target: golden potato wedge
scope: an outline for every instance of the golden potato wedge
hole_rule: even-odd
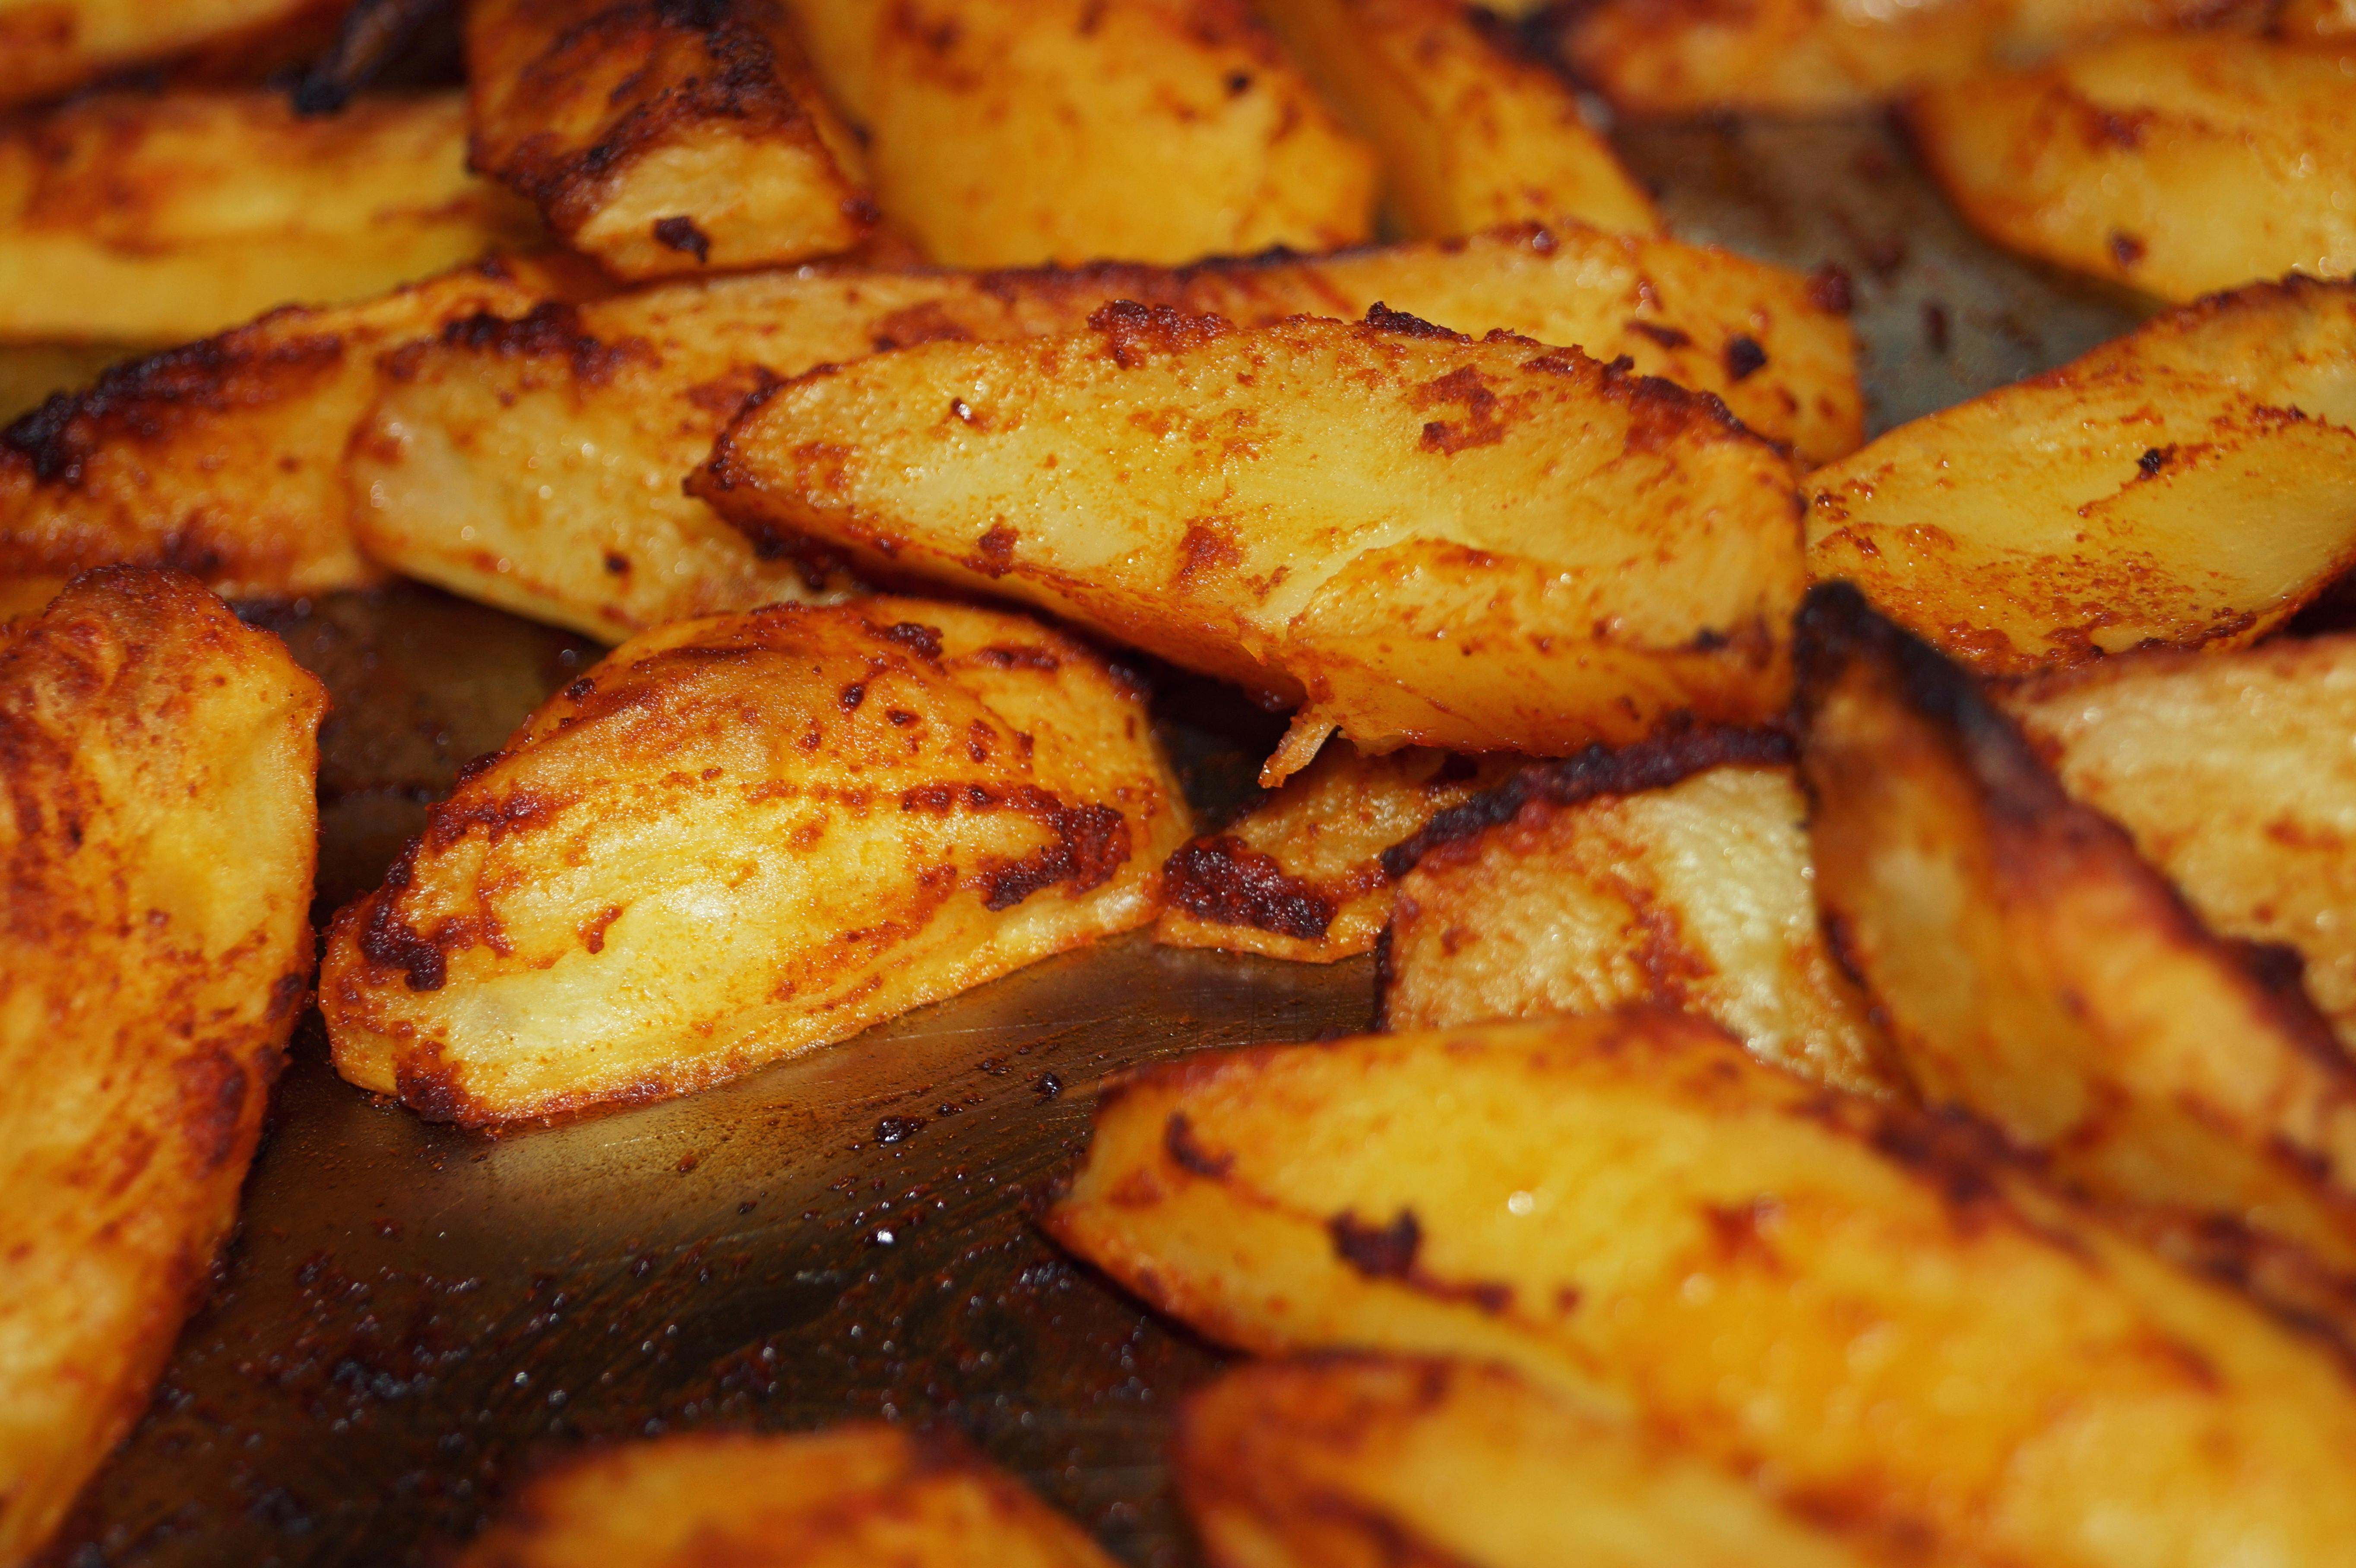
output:
[[[2254,38],[2177,35],[2133,37],[2064,56],[2032,71],[1973,78],[1924,91],[1907,106],[1908,120],[1925,162],[1964,216],[1992,240],[2040,259],[2176,301],[2296,271],[2324,278],[2356,272],[2356,142],[2346,130],[2356,119],[2356,68],[2328,52]]]
[[[2210,927],[2222,936],[2297,953],[2306,988],[2348,1049],[2356,1050],[2356,635],[2344,635],[2205,657],[2169,654],[2129,656],[1996,694],[2072,795],[2126,827],[2144,858],[2170,879]]]
[[[855,1423],[819,1432],[778,1436],[695,1432],[594,1451],[540,1475],[456,1560],[457,1568],[945,1568],[977,1563],[1015,1568],[1111,1568],[1111,1562],[1085,1532],[948,1435],[916,1435],[878,1423]]]
[[[676,619],[807,597],[813,592],[787,564],[763,559],[681,486],[744,396],[770,381],[883,349],[944,338],[982,340],[1078,331],[1101,305],[1124,297],[1268,324],[1301,313],[1356,317],[1378,301],[1473,333],[1506,327],[1719,394],[1746,424],[1815,462],[1853,450],[1862,434],[1851,330],[1798,276],[1719,251],[1663,240],[1524,227],[1451,243],[1382,247],[1325,258],[1218,262],[1175,272],[1129,266],[982,274],[815,269],[670,284],[541,315],[513,330],[477,322],[398,355],[352,461],[358,530],[369,557],[470,597],[614,640]]]
[[[1373,153],[1348,135],[1244,0],[791,0],[837,99],[862,130],[882,213],[935,262],[959,267],[1003,267],[1117,259],[1170,264],[1280,246],[1319,251],[1370,238],[1377,178]]]
[[[346,485],[345,449],[374,394],[379,349],[489,309],[520,315],[538,296],[524,278],[495,262],[462,271],[358,306],[276,312],[241,329],[108,369],[88,390],[57,397],[0,431],[0,576],[53,576],[117,561],[178,568],[230,596],[293,596],[363,584],[378,576],[353,545]]]
[[[2328,1346],[2284,1328],[2233,1292],[2173,1267],[1984,1157],[1958,1127],[1804,1081],[1755,1061],[1708,1024],[1655,1012],[1191,1056],[1116,1078],[1100,1094],[1092,1147],[1046,1223],[1063,1243],[1162,1309],[1227,1343],[1260,1352],[1345,1347],[1504,1361],[1538,1387],[1618,1403],[1699,1459],[1766,1482],[1794,1509],[1940,1563],[2162,1566],[2330,1560],[2356,1528],[2356,1491],[2341,1484],[2356,1426],[2356,1382]]]
[[[1171,946],[1219,948],[1303,962],[1326,963],[1372,951],[1391,914],[1393,891],[1383,852],[1415,834],[1436,816],[1505,780],[1518,763],[1506,758],[1475,759],[1415,747],[1372,757],[1337,738],[1279,790],[1266,794],[1220,832],[1190,840],[1163,866],[1164,909],[1156,926],[1156,940]]]
[[[216,334],[288,303],[331,306],[366,299],[499,251],[535,243],[540,225],[524,205],[466,171],[466,109],[459,94],[360,97],[336,117],[298,118],[281,93],[260,91],[99,94],[0,131],[0,340],[83,340],[176,343]]]
[[[339,1072],[434,1119],[482,1124],[691,1091],[1153,918],[1161,863],[1188,833],[1185,805],[1151,733],[1143,702],[1097,654],[1020,615],[928,602],[878,597],[830,608],[788,606],[680,624],[628,643],[541,708],[496,759],[464,780],[374,891],[337,915],[321,976],[322,1003]]]
[[[337,0],[0,0],[0,106],[57,95],[110,72],[207,48],[218,50],[268,38],[273,32],[340,9]]]
[[[1382,1568],[1404,1563],[1462,1568],[1824,1568],[1912,1559],[1799,1520],[1748,1484],[1688,1456],[1607,1407],[1537,1387],[1503,1366],[1440,1360],[1339,1357],[1246,1365],[1190,1397],[1179,1414],[1171,1454],[1174,1482],[1213,1568]]]
[[[1262,0],[1260,8],[1326,97],[1381,155],[1386,205],[1401,233],[1426,239],[1471,234],[1508,223],[1574,219],[1606,230],[1652,234],[1662,227],[1648,196],[1620,164],[1607,139],[1585,123],[1569,87],[1553,71],[1499,45],[1494,29],[1462,0]]]
[[[1853,1092],[1892,1094],[1901,1083],[1862,996],[1826,947],[1813,891],[1805,805],[1792,773],[1789,742],[1772,732],[1707,731],[1671,734],[1531,769],[1505,786],[1444,815],[1384,859],[1398,883],[1380,978],[1383,1027],[1408,1031],[1497,1019],[1604,1012],[1638,1003],[1679,1008],[1719,1023],[1762,1060]]]
[[[1883,613],[1980,673],[2008,675],[2075,665],[2142,645],[2238,647],[2280,624],[2356,560],[2356,284],[2295,278],[2240,290],[2168,313],[2064,367],[1908,423],[1810,476],[1809,570],[1815,579],[1854,581]]]
[[[0,627],[0,766],[10,805],[0,826],[0,1564],[27,1563],[56,1528],[84,1482],[144,1410],[186,1315],[207,1291],[215,1251],[227,1236],[291,1029],[306,997],[313,952],[307,917],[316,846],[316,733],[326,693],[271,635],[241,625],[226,606],[183,576],[118,568],[81,577],[43,613]]]
[[[1026,600],[1180,664],[1301,706],[1261,781],[1271,786],[1302,767],[1334,730],[1373,753],[1408,745],[1547,754],[1639,738],[1672,712],[1742,724],[1778,712],[1789,685],[1782,643],[1799,577],[1789,465],[1710,400],[1506,333],[1478,341],[1376,307],[1361,325],[1301,318],[1259,329],[1125,302],[1105,307],[1087,336],[978,345],[937,342],[802,377],[747,406],[690,486],[766,549],[836,549],[861,567]]]
[[[552,229],[622,279],[785,263],[852,249],[875,222],[858,146],[824,99],[778,0],[711,0],[691,6],[660,0],[479,0],[467,10],[466,36],[473,112],[473,164],[535,203]]]
[[[1844,959],[1871,989],[1897,1058],[1928,1102],[1966,1108],[2048,1160],[2055,1174],[2212,1266],[2251,1275],[2255,1287],[2356,1330],[2356,1068],[2295,982],[2282,988],[2211,933],[2116,824],[2068,796],[2018,731],[1954,666],[1873,614],[1851,589],[1818,589],[1800,619],[1800,698],[1819,896]]]

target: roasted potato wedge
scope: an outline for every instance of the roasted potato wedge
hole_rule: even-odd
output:
[[[1651,234],[1661,227],[1650,199],[1619,162],[1607,139],[1585,123],[1569,87],[1553,71],[1501,46],[1477,10],[1458,0],[1262,0],[1261,8],[1325,96],[1381,155],[1386,205],[1400,232],[1423,239],[1466,235],[1508,223],[1573,219],[1607,230]]]
[[[1740,1480],[1687,1456],[1599,1401],[1572,1401],[1495,1365],[1433,1360],[1335,1357],[1243,1366],[1190,1398],[1179,1413],[1171,1456],[1175,1484],[1213,1568],[1382,1568],[1405,1562],[1465,1568],[1826,1568],[1904,1559],[1795,1519]]]
[[[1160,865],[1188,833],[1185,805],[1151,735],[1142,700],[1098,656],[1022,616],[923,601],[873,598],[831,608],[788,606],[680,624],[626,644],[541,709],[497,758],[465,779],[375,891],[337,915],[322,971],[322,1003],[339,1072],[434,1119],[483,1124],[691,1091],[1153,918]]]
[[[466,39],[472,97],[474,164],[536,204],[552,229],[623,279],[785,263],[852,249],[875,222],[858,145],[825,100],[778,0],[714,0],[691,6],[654,0],[478,0],[467,11]]]
[[[837,99],[861,128],[884,217],[936,262],[958,267],[1003,267],[1117,259],[1169,264],[1280,246],[1322,251],[1371,236],[1377,174],[1372,151],[1348,135],[1244,0],[791,0]]]
[[[1882,613],[1982,674],[2023,674],[2147,645],[2237,647],[2280,624],[2356,560],[2356,284],[2292,278],[2216,296],[2164,315],[2062,368],[1908,423],[1811,475],[1810,573],[1856,582]]]
[[[460,94],[361,97],[335,117],[298,118],[281,93],[259,91],[99,94],[0,130],[0,340],[80,340],[176,343],[213,335],[288,303],[327,306],[360,301],[501,250],[536,243],[540,225],[524,205],[466,171],[466,112]]]
[[[160,60],[199,48],[227,49],[337,9],[337,0],[0,0],[0,106],[55,96],[121,68]]]
[[[1755,1061],[1711,1026],[1665,1012],[1194,1055],[1116,1078],[1100,1094],[1092,1147],[1046,1222],[1066,1244],[1157,1306],[1223,1341],[1261,1353],[1340,1346],[1502,1361],[1541,1388],[1618,1402],[1703,1461],[1766,1481],[1787,1505],[1933,1562],[2137,1565],[2329,1560],[2356,1529],[2356,1491],[2341,1484],[2356,1426],[2356,1382],[2328,1346],[2284,1328],[2235,1293],[2177,1269],[2013,1174],[1954,1126],[1806,1082]]]
[[[1786,460],[1708,399],[1506,333],[1478,341],[1378,308],[1360,325],[1302,318],[1258,329],[1124,302],[1099,312],[1088,335],[1001,344],[931,343],[788,382],[740,414],[690,485],[766,549],[837,549],[859,566],[1025,600],[1183,665],[1301,706],[1261,780],[1271,786],[1302,767],[1334,730],[1375,753],[1408,745],[1547,754],[1639,738],[1671,713],[1745,724],[1779,711],[1788,686],[1782,639],[1800,575]]]
[[[1409,837],[1438,815],[1504,780],[1516,764],[1505,758],[1474,759],[1416,747],[1371,757],[1335,739],[1302,771],[1254,803],[1220,832],[1191,839],[1163,868],[1164,910],[1156,927],[1156,940],[1171,946],[1220,948],[1304,962],[1328,963],[1373,950],[1391,914],[1394,890],[1382,863],[1384,851]]]
[[[226,606],[184,577],[122,568],[82,577],[43,613],[0,627],[0,767],[10,804],[0,827],[0,1563],[21,1564],[38,1552],[91,1474],[142,1413],[186,1315],[206,1290],[312,970],[308,911],[316,852],[316,734],[326,694],[270,635],[242,626]]]
[[[1925,162],[1967,219],[1999,244],[2175,302],[2295,271],[2327,279],[2356,272],[2356,64],[2324,51],[2247,37],[2176,35],[2132,37],[2065,56],[2032,71],[1973,78],[1924,91],[1908,105],[1908,121]]]
[[[352,542],[345,464],[347,444],[374,394],[380,349],[489,309],[520,315],[538,296],[514,272],[491,264],[465,270],[358,306],[276,312],[244,328],[110,369],[87,391],[56,397],[0,432],[0,576],[56,576],[116,561],[178,568],[230,596],[293,596],[363,584],[378,576]]]
[[[2226,937],[2297,954],[2307,993],[2331,1021],[2342,1045],[2356,1051],[2356,635],[2284,642],[2224,656],[2137,655],[2029,683],[1997,697],[2072,795],[2126,827],[2142,856],[2177,885],[2210,928]]]
[[[1954,666],[1873,614],[1851,589],[1815,592],[1802,618],[1800,698],[1819,896],[1846,960],[1871,989],[1897,1057],[1928,1102],[1966,1108],[2048,1160],[2057,1175],[2207,1264],[2244,1275],[2289,1305],[2356,1326],[2356,1066],[2294,981],[2285,988],[2208,931],[2116,824],[2068,796],[2020,733]]]
[[[699,1432],[604,1449],[567,1462],[529,1482],[507,1512],[457,1557],[457,1568],[712,1568],[723,1562],[732,1568],[937,1568],[981,1563],[1016,1568],[1111,1568],[1110,1561],[1079,1528],[950,1438],[861,1422],[819,1432],[773,1436]]]
[[[1447,813],[1384,859],[1399,881],[1383,965],[1381,1004],[1385,1028],[1408,1031],[1498,1019],[1604,1012],[1639,1003],[1683,1008],[1719,1022],[1762,1060],[1851,1091],[1890,1094],[1901,1084],[1862,996],[1826,945],[1813,893],[1805,805],[1789,764],[1789,743],[1772,732],[1709,731],[1672,735],[1530,769],[1506,786]]]

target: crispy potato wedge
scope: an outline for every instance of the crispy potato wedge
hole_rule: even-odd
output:
[[[1509,223],[1573,219],[1607,230],[1652,234],[1662,227],[1648,196],[1619,162],[1607,139],[1586,124],[1569,88],[1553,70],[1508,50],[1462,0],[1262,0],[1261,9],[1325,96],[1381,155],[1386,205],[1401,233],[1427,239],[1465,235]]]
[[[1805,805],[1789,763],[1790,744],[1773,732],[1706,731],[1663,736],[1615,752],[1601,749],[1529,770],[1505,786],[1446,813],[1384,859],[1398,883],[1380,979],[1383,1027],[1409,1031],[1497,1019],[1604,1012],[1638,1003],[1679,1008],[1719,1023],[1762,1060],[1857,1093],[1892,1094],[1901,1083],[1861,994],[1825,944],[1814,895]]]
[[[2237,647],[2280,624],[2356,560],[2356,284],[2295,278],[2219,295],[2171,312],[2058,369],[1910,422],[1810,476],[1809,566],[1814,578],[1856,582],[1882,613],[1982,674],[2023,674],[2147,645]]]
[[[526,207],[466,171],[466,109],[459,94],[360,97],[335,117],[298,118],[281,93],[256,91],[100,94],[0,130],[0,340],[85,340],[176,343],[216,334],[290,302],[324,306],[363,300],[498,251],[536,243],[540,225]]]
[[[208,48],[218,49],[268,37],[274,32],[339,8],[335,0],[0,0],[0,106],[57,95],[113,70]]]
[[[0,627],[0,770],[11,805],[0,821],[0,1563],[27,1563],[56,1528],[84,1482],[144,1410],[186,1315],[206,1292],[216,1249],[227,1236],[290,1030],[306,997],[313,953],[307,914],[316,855],[317,735],[326,693],[271,635],[243,626],[220,601],[179,576],[121,568],[82,577],[43,613]]]
[[[858,145],[827,102],[777,0],[716,0],[687,6],[659,0],[478,0],[467,12],[466,38],[472,99],[474,164],[536,204],[552,229],[623,279],[783,263],[851,250],[875,222]]]
[[[2295,983],[2276,988],[2246,956],[2214,937],[2116,824],[2068,796],[2019,731],[1954,666],[1873,614],[1851,589],[1815,592],[1800,622],[1804,772],[1811,792],[1818,894],[1846,961],[1869,984],[1899,1060],[1929,1102],[1965,1107],[2049,1161],[2056,1174],[2205,1264],[2252,1277],[2258,1289],[2356,1329],[2356,1066]]]
[[[2144,858],[2171,880],[2211,930],[2229,938],[2292,951],[2301,959],[2305,990],[2331,1021],[2342,1045],[2356,1051],[2356,635],[2283,642],[2225,656],[2137,655],[2029,683],[1997,696],[2072,795],[2125,827]]]
[[[1657,1011],[1192,1056],[1116,1078],[1100,1094],[1093,1145],[1046,1223],[1066,1244],[1160,1307],[1227,1343],[1263,1352],[1341,1346],[1503,1361],[1541,1388],[1619,1403],[1699,1459],[1766,1482],[1795,1510],[1935,1562],[2160,1565],[2329,1560],[2356,1527],[2356,1493],[2340,1483],[2356,1430],[2356,1383],[2328,1346],[2285,1328],[2232,1291],[2179,1270],[2016,1176],[1948,1124],[1808,1083],[1755,1061],[1710,1025]]]
[[[0,576],[56,576],[117,561],[185,570],[228,596],[293,596],[363,584],[378,577],[352,542],[345,468],[346,446],[373,396],[380,348],[488,309],[520,315],[538,296],[523,276],[496,263],[464,270],[357,306],[276,312],[241,329],[108,369],[88,390],[56,397],[0,432]]]
[[[1334,1357],[1244,1366],[1188,1398],[1173,1439],[1173,1477],[1213,1568],[1383,1568],[1406,1562],[1463,1568],[1803,1568],[1904,1560],[1794,1518],[1746,1483],[1696,1459],[1607,1408],[1537,1387],[1503,1366],[1437,1360]]]
[[[1165,907],[1156,927],[1156,940],[1171,946],[1219,948],[1303,962],[1328,963],[1373,950],[1392,912],[1393,891],[1383,852],[1415,834],[1436,816],[1505,779],[1517,763],[1506,758],[1474,759],[1414,747],[1373,757],[1339,739],[1329,741],[1305,769],[1253,804],[1220,832],[1190,840],[1163,867]]]
[[[1377,174],[1373,152],[1348,135],[1244,0],[792,0],[837,100],[862,128],[882,212],[934,261],[958,267],[1003,267],[1117,259],[1170,264],[1280,246],[1321,251],[1371,237]]]
[[[2346,133],[2356,118],[2356,66],[2328,52],[2254,38],[2179,35],[2133,37],[2064,56],[2033,71],[1974,78],[1924,91],[1907,106],[1908,121],[1925,162],[1967,219],[1997,242],[2052,262],[2176,301],[2296,271],[2328,278],[2356,272],[2356,143]]]
[[[538,710],[505,749],[438,806],[380,889],[337,914],[320,987],[337,1071],[434,1120],[487,1123],[689,1092],[1153,918],[1161,863],[1188,833],[1185,805],[1152,737],[1143,702],[1097,654],[1020,615],[919,601],[877,598],[830,608],[790,606],[680,624],[628,643]]]
[[[1122,302],[1099,312],[1089,335],[1002,344],[932,343],[800,378],[740,414],[690,486],[766,549],[834,548],[859,566],[1025,600],[1178,663],[1301,706],[1261,782],[1280,784],[1336,729],[1369,752],[1412,745],[1547,754],[1639,738],[1672,712],[1742,724],[1777,712],[1788,686],[1782,639],[1799,577],[1787,463],[1708,399],[1506,333],[1478,341],[1378,309],[1361,325],[1301,318],[1262,329]]]
[[[711,1568],[723,1562],[734,1568],[948,1568],[973,1563],[1020,1568],[1111,1568],[1111,1562],[1080,1529],[948,1435],[916,1435],[878,1423],[855,1423],[819,1432],[779,1435],[693,1433],[604,1449],[564,1463],[528,1483],[508,1511],[458,1556],[456,1568]]]

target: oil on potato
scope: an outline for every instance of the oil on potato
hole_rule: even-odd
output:
[[[1983,674],[2018,675],[2144,646],[2243,646],[2282,623],[2356,560],[2356,284],[2294,278],[2218,295],[2166,314],[2064,367],[1908,423],[1811,475],[1810,571],[1815,579],[1854,581],[1883,613]]]
[[[1638,739],[1672,713],[1746,724],[1780,711],[1788,688],[1784,632],[1801,577],[1792,474],[1782,454],[1736,424],[1716,401],[1506,333],[1475,340],[1377,309],[1361,325],[1302,318],[1259,329],[1122,302],[1099,312],[1088,335],[1002,344],[932,343],[800,378],[747,406],[691,485],[765,549],[839,550],[862,571],[884,571],[1024,600],[1191,668],[1301,707],[1261,782],[1280,784],[1336,729],[1368,752],[1412,745],[1546,754]]]
[[[873,598],[830,608],[787,606],[676,624],[627,644],[542,707],[502,752],[438,805],[380,889],[337,914],[324,962],[321,999],[339,1072],[434,1119],[479,1124],[682,1093],[818,1044],[1154,917],[1159,865],[1187,834],[1186,808],[1149,729],[1142,700],[1098,655],[1019,615],[919,601]]]
[[[2292,952],[2300,958],[2305,988],[2351,1051],[2356,1049],[2356,635],[2282,642],[2224,656],[2137,655],[2047,678],[1997,695],[2072,795],[2126,828],[2143,857],[2168,876],[2211,928],[2225,937]]]
[[[0,106],[55,96],[121,68],[161,60],[201,48],[222,49],[267,39],[273,32],[337,9],[332,0],[0,0]]]
[[[41,614],[0,627],[0,769],[10,804],[0,834],[0,1564],[27,1563],[57,1526],[80,1488],[144,1410],[186,1315],[206,1291],[216,1249],[227,1236],[290,1030],[306,996],[313,953],[307,918],[316,851],[316,734],[326,694],[272,635],[242,626],[224,605],[184,577],[119,568],[83,577]]]
[[[1390,917],[1394,894],[1382,853],[1421,829],[1432,817],[1502,781],[1515,764],[1506,758],[1472,759],[1417,747],[1369,757],[1344,741],[1333,740],[1301,772],[1257,801],[1219,832],[1194,838],[1174,854],[1163,870],[1166,906],[1155,929],[1158,942],[1174,946],[1219,948],[1303,962],[1327,963],[1371,951]]]
[[[1751,1486],[1687,1456],[1602,1403],[1569,1400],[1495,1365],[1440,1360],[1339,1356],[1244,1366],[1190,1397],[1179,1414],[1171,1459],[1177,1490],[1213,1568],[1382,1568],[1402,1563],[1466,1568],[1833,1568],[1912,1559],[1802,1522],[1768,1501]]]
[[[1802,617],[1800,700],[1820,898],[1846,960],[1870,987],[1898,1059],[1928,1102],[1966,1108],[2183,1256],[2233,1275],[2356,1340],[2356,1066],[2293,980],[2284,987],[2211,933],[2116,824],[2069,798],[2017,729],[1950,663],[1872,614],[1851,590],[1817,590]],[[2242,765],[2241,749],[2215,767]]]
[[[1280,246],[1319,251],[1370,238],[1376,183],[1373,154],[1348,135],[1242,0],[793,0],[835,98],[862,130],[883,214],[935,262],[964,268],[1128,260],[1170,264]]]
[[[1503,1361],[1537,1387],[1627,1410],[1700,1460],[1762,1479],[1794,1511],[1936,1562],[2152,1567],[2329,1560],[2356,1527],[2356,1494],[2341,1483],[2356,1427],[2356,1381],[2327,1346],[2281,1326],[2236,1293],[2179,1270],[2032,1186],[1953,1125],[1807,1083],[1755,1061],[1713,1028],[1672,1013],[1642,1013],[1191,1056],[1119,1076],[1100,1092],[1092,1146],[1046,1222],[1061,1242],[1154,1305],[1226,1344],[1262,1353],[1344,1348]]]
[[[783,263],[851,250],[875,220],[857,144],[826,101],[778,0],[714,0],[694,7],[652,0],[481,0],[467,10],[466,46],[472,97],[474,163],[538,205],[552,229],[623,279]]]
[[[1900,1084],[1864,998],[1826,945],[1813,891],[1805,805],[1793,773],[1788,741],[1770,731],[1682,732],[1530,769],[1506,786],[1446,813],[1384,859],[1398,880],[1396,912],[1384,949],[1381,1005],[1385,1028],[1408,1031],[1494,1019],[1601,1012],[1640,1003],[1683,1008],[1720,1023],[1762,1060],[1851,1091],[1889,1094]]]
[[[783,1435],[691,1433],[598,1450],[559,1465],[528,1482],[507,1512],[456,1557],[456,1568],[711,1568],[723,1562],[734,1568],[952,1568],[974,1563],[1014,1568],[1112,1568],[1108,1559],[1082,1531],[950,1437],[860,1422],[819,1432]]]
[[[1969,79],[1924,91],[1908,106],[1908,121],[1926,164],[1966,218],[1991,239],[2040,259],[2176,301],[2296,271],[2328,279],[2356,272],[2356,149],[2346,131],[2356,119],[2356,59],[2255,38],[2179,35],[2133,37],[2062,57],[2032,71]]]
[[[1574,219],[1607,230],[1651,234],[1661,227],[1649,197],[1620,164],[1607,139],[1585,123],[1570,89],[1555,72],[1506,48],[1462,0],[1263,0],[1263,10],[1325,95],[1382,156],[1386,204],[1401,233],[1423,239],[1466,235],[1512,222]]]
[[[0,339],[176,343],[216,334],[282,304],[345,305],[539,238],[538,221],[519,202],[466,171],[466,112],[460,94],[361,96],[333,118],[298,118],[280,93],[259,91],[96,94],[0,130]]]

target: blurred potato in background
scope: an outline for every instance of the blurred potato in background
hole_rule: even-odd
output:
[[[0,107],[58,95],[110,72],[201,50],[221,67],[241,66],[248,80],[326,42],[347,0],[0,0]]]

